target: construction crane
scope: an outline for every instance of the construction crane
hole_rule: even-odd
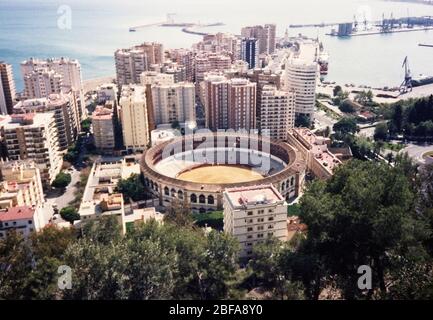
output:
[[[410,68],[409,69],[408,57],[406,56],[403,62],[402,68],[406,69],[405,70],[405,76],[404,80],[400,86],[399,91],[400,89],[400,93],[407,93],[409,90],[412,91],[412,78]]]

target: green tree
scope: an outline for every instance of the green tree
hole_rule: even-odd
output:
[[[304,115],[297,115],[295,119],[295,126],[297,127],[301,127],[310,128],[311,126],[311,120],[308,116]]]
[[[179,199],[175,198],[172,201],[164,217],[164,221],[183,227],[191,227],[193,224],[193,218],[191,210],[189,206]]]
[[[333,89],[333,96],[335,97],[342,94],[343,92],[342,87],[338,85],[336,85]]]
[[[383,141],[387,139],[388,135],[388,125],[385,123],[380,123],[375,127],[374,136],[374,140],[378,141],[379,140]]]
[[[74,221],[79,220],[80,220],[80,216],[78,213],[76,208],[72,207],[65,207],[60,210],[60,216],[61,216],[63,220],[70,222],[72,224]]]
[[[314,254],[316,261],[321,261],[328,275],[327,281],[333,278],[337,286],[342,290],[344,297],[348,299],[365,296],[357,287],[357,268],[361,265],[371,265],[373,272],[373,289],[369,294],[377,293],[382,295],[386,295],[390,275],[395,271],[393,261],[399,257],[407,255],[411,252],[417,252],[418,256],[424,255],[420,240],[423,232],[417,232],[423,229],[414,217],[414,195],[408,179],[400,167],[392,168],[384,164],[369,162],[352,161],[338,169],[333,177],[327,182],[314,182],[308,189],[301,201],[301,213],[300,217],[308,226],[308,235],[306,248],[310,248],[309,255]]]
[[[343,118],[336,123],[334,124],[333,129],[336,133],[344,134],[348,134],[348,133],[352,134],[356,133],[358,129],[357,126],[356,120],[353,118]]]
[[[139,175],[135,174],[134,174],[129,177],[130,178],[120,180],[117,185],[117,190],[125,196],[125,198],[134,200],[135,201],[145,200],[146,198],[146,193],[145,188],[143,184]]]
[[[70,183],[71,181],[71,175],[68,173],[60,172],[52,183],[52,187],[62,189],[66,188]]]
[[[83,132],[88,133],[90,132],[91,124],[92,123],[91,118],[86,118],[88,119],[84,119],[81,123],[81,128]]]

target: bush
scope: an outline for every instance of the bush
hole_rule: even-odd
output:
[[[67,221],[71,223],[72,223],[77,220],[80,220],[80,216],[78,213],[76,208],[72,207],[66,207],[62,209],[61,208],[60,214],[63,220]]]
[[[71,175],[67,173],[61,172],[56,176],[56,177],[52,184],[52,187],[61,189],[65,188],[70,184],[71,180]]]
[[[217,230],[223,230],[224,223],[223,222],[223,215],[224,217],[223,211],[216,211],[208,213],[193,214],[193,218],[195,222],[196,226],[203,227],[207,226]]]

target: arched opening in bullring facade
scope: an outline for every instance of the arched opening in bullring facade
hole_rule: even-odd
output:
[[[191,194],[190,199],[191,203],[197,203],[197,196],[195,194]]]
[[[176,191],[173,187],[171,190],[171,197],[176,197]]]
[[[184,191],[180,190],[178,192],[178,199],[179,199],[183,200],[184,196],[183,198],[183,192]]]
[[[169,193],[169,189],[170,188],[166,187],[164,189],[164,194],[167,196],[169,196],[170,192]]]
[[[206,198],[203,194],[199,196],[199,203],[201,204],[205,204],[206,202]]]
[[[209,195],[208,198],[208,204],[213,205],[214,203],[214,197],[211,195]]]

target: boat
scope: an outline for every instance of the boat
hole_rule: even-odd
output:
[[[136,32],[136,29],[134,28],[129,28],[129,32]]]
[[[433,76],[429,76],[423,75],[422,74],[417,77],[412,77],[411,83],[413,87],[416,87],[425,85],[429,84],[433,84]]]

